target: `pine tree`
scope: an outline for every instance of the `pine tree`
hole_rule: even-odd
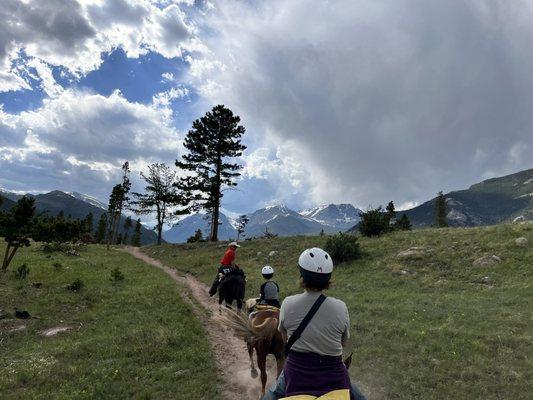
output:
[[[95,239],[97,243],[104,243],[106,234],[107,218],[107,213],[102,213],[99,220]]]
[[[359,231],[363,235],[369,237],[378,236],[389,231],[390,227],[389,222],[389,217],[388,215],[381,206],[375,209],[369,209],[368,211],[360,213]]]
[[[93,231],[94,216],[93,216],[92,212],[89,212],[86,217],[84,221],[85,223],[85,231],[88,233],[92,233]]]
[[[435,200],[435,220],[436,226],[440,228],[449,226],[448,225],[446,219],[446,201],[445,196],[444,196],[442,191],[440,191],[437,195],[436,199]]]
[[[190,237],[187,239],[187,243],[191,243],[200,242],[204,241],[201,229],[197,229],[194,235]]]
[[[122,183],[114,186],[109,200],[108,211],[108,227],[107,248],[109,249],[110,244],[116,242],[116,238],[123,208],[126,206],[129,200],[128,194],[131,187],[131,183],[128,176],[130,172],[129,166],[129,162],[126,161],[122,167],[123,174],[122,179]]]
[[[141,222],[139,218],[136,222],[136,224],[132,238],[131,244],[136,247],[140,247],[141,245]]]
[[[123,242],[124,244],[128,244],[128,235],[129,231],[133,225],[132,220],[130,216],[128,216],[125,220],[123,225],[124,231]]]
[[[245,131],[244,126],[239,125],[240,119],[229,109],[221,105],[217,105],[203,117],[193,122],[192,129],[188,132],[183,146],[188,150],[188,154],[182,155],[182,161],[177,160],[175,165],[180,168],[191,172],[191,175],[180,180],[180,186],[189,192],[194,194],[191,198],[197,208],[201,208],[207,211],[211,217],[211,231],[209,239],[213,241],[218,241],[218,232],[220,207],[224,189],[236,186],[235,178],[239,177],[242,166],[236,163],[231,163],[230,159],[241,156],[246,147],[241,144],[241,138]]]
[[[395,222],[394,227],[395,229],[402,230],[411,230],[412,226],[408,217],[405,213]]]
[[[178,188],[176,184],[176,173],[163,163],[155,163],[148,166],[148,174],[141,173],[141,178],[146,182],[145,193],[132,193],[135,200],[131,202],[134,211],[138,214],[156,214],[157,222],[156,229],[158,237],[158,246],[162,241],[162,230],[165,223],[169,223],[179,215],[189,212],[185,207],[188,203],[188,196],[183,194]],[[171,210],[176,207],[183,207],[175,211]]]
[[[35,199],[25,196],[18,200],[16,204],[9,213],[2,214],[2,223],[0,227],[0,236],[4,236],[7,244],[2,265],[2,271],[6,270],[20,247],[30,245],[29,236],[31,232],[31,224],[35,214]]]
[[[249,221],[249,218],[246,216],[248,215],[242,215],[236,220],[237,230],[237,242],[242,234],[243,237],[245,235],[243,235],[246,226]]]

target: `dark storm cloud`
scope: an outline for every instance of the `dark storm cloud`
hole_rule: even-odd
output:
[[[281,145],[287,140],[295,141],[304,153],[300,163],[312,173],[319,171],[329,177],[325,182],[311,181],[311,189],[317,202],[347,200],[362,205],[382,203],[392,198],[399,202],[424,200],[441,189],[461,188],[488,175],[508,172],[532,166],[533,134],[533,67],[533,6],[527,1],[443,1],[413,0],[316,2],[318,1],[270,1],[256,11],[231,2],[219,2],[219,11],[212,22],[220,36],[214,39],[213,48],[222,50],[216,55],[228,66],[211,77],[224,87],[212,96],[235,105],[245,117],[273,134]]]
[[[24,2],[17,0],[4,0],[0,9],[0,53],[0,61],[4,61],[10,51],[22,43],[40,43],[48,51],[63,54],[71,52],[88,38],[94,36],[96,33],[82,13],[81,7],[77,2],[68,0],[53,0],[41,1],[35,0]]]

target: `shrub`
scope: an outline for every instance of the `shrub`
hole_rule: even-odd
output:
[[[18,268],[16,272],[17,277],[20,279],[26,279],[29,274],[30,270],[26,263],[25,263],[18,267]]]
[[[325,245],[325,249],[330,255],[335,263],[337,264],[354,260],[360,257],[361,253],[358,241],[356,236],[350,234],[341,233],[327,237],[328,238]]]
[[[124,275],[118,267],[115,267],[111,272],[110,280],[113,282],[116,282],[123,281],[125,277],[124,276]]]
[[[86,245],[82,243],[71,243],[53,242],[48,243],[44,243],[40,249],[45,253],[49,253],[60,252],[64,253],[68,255],[79,255],[78,252],[85,249]]]
[[[187,243],[203,242],[205,241],[203,238],[201,229],[198,229],[193,236],[192,236],[187,239]]]
[[[69,285],[67,287],[68,290],[73,291],[78,291],[82,289],[83,289],[84,285],[83,281],[81,279],[77,278],[76,280]]]
[[[55,262],[53,265],[54,269],[57,271],[61,270],[63,267],[64,266],[60,263],[59,262]]]
[[[411,230],[412,225],[411,224],[409,219],[406,214],[404,214],[395,222],[394,227],[394,229],[399,230]]]
[[[389,231],[390,229],[390,218],[388,214],[384,212],[382,208],[378,206],[378,208],[369,210],[360,214],[361,220],[359,224],[359,230],[362,235],[369,237],[378,236]]]

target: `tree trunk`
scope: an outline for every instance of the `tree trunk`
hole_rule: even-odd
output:
[[[7,269],[15,255],[17,251],[19,246],[15,244],[11,249],[11,244],[8,243],[5,253],[2,267],[2,271],[8,270]],[[8,252],[11,250],[11,253]]]
[[[162,234],[163,220],[163,216],[160,208],[158,204],[157,209],[157,222],[158,220],[157,227],[157,232],[158,236],[157,243],[159,245],[161,245]]]
[[[222,159],[221,154],[219,149],[218,153],[216,171],[216,177],[214,199],[214,205],[212,218],[211,241],[216,242],[218,241],[218,229],[219,215],[220,201],[221,179],[221,167]]]
[[[12,250],[11,254],[8,259],[7,262],[6,269],[10,264],[16,253],[19,247],[19,245],[15,245]]]
[[[8,265],[9,251],[11,246],[9,242],[8,243],[5,252],[4,258],[2,266],[2,271],[4,271],[7,269]]]

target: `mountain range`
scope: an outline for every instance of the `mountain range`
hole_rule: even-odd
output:
[[[513,220],[517,217],[522,216],[526,219],[533,220],[533,168],[509,175],[490,179],[471,186],[467,189],[452,192],[445,194],[447,209],[447,221],[450,226],[457,227],[463,227],[489,225]],[[434,222],[435,197],[422,204],[405,212],[414,227],[422,227],[431,226]]]
[[[35,198],[35,202],[36,212],[52,215],[57,215],[61,210],[67,216],[77,219],[84,219],[89,213],[93,213],[93,229],[96,230],[100,216],[107,211],[106,205],[94,198],[74,192],[68,193],[57,190],[47,193],[34,195],[30,194],[27,195]],[[4,203],[0,206],[0,210],[6,211],[12,208],[16,201],[24,195],[1,190],[0,196],[2,196]],[[155,232],[142,226],[141,229],[141,244],[147,244],[154,243],[158,240]],[[119,233],[124,234],[124,226],[125,217],[122,217],[120,222]],[[131,237],[133,229],[130,229],[129,236]]]
[[[243,237],[248,238],[263,236],[267,228],[270,233],[277,234],[281,236],[310,235],[318,235],[322,230],[326,233],[332,233],[346,230],[358,222],[360,210],[349,204],[330,204],[298,212],[290,209],[284,205],[269,206],[248,214],[249,221],[246,227]],[[182,219],[179,223],[163,234],[163,238],[168,242],[177,243],[184,242],[200,228],[205,238],[209,233],[209,222],[203,214],[195,214]],[[237,235],[235,221],[221,213],[219,231],[219,240],[235,239]]]
[[[491,179],[472,185],[468,189],[450,192],[445,195],[447,207],[447,221],[450,226],[461,227],[488,225],[512,220],[520,216],[533,221],[533,168],[509,175]],[[256,211],[248,215],[249,221],[246,227],[243,237],[250,238],[263,236],[266,230],[279,236],[313,235],[319,234],[322,230],[326,233],[357,230],[360,210],[350,204],[329,204],[297,212],[284,205],[269,206]],[[30,195],[35,198],[37,212],[56,215],[61,211],[74,218],[84,218],[89,212],[93,212],[95,228],[99,218],[106,210],[107,206],[95,198],[75,192],[68,193],[57,190],[44,194]],[[194,214],[186,217],[173,227],[163,233],[163,239],[169,242],[178,243],[184,242],[200,228],[206,238],[209,233],[209,222],[204,214]],[[435,197],[426,202],[409,210],[398,212],[407,214],[414,228],[431,226],[434,222]],[[235,239],[237,234],[235,221],[222,213],[220,217],[219,240]],[[22,195],[0,190],[3,202],[0,206],[0,210],[9,210]],[[154,243],[156,239],[155,232],[142,227],[142,244]],[[121,231],[124,220],[121,221]]]

